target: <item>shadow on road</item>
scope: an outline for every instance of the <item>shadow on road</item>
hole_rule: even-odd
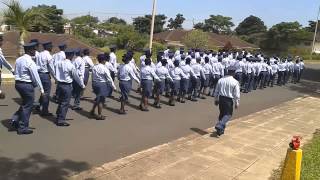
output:
[[[57,161],[59,160],[52,159],[47,156],[40,153],[34,153],[25,158],[16,160],[4,157],[0,157],[0,179],[25,180],[33,180],[37,179],[50,180],[61,180],[65,179],[74,173],[78,173],[82,171],[87,170],[90,168],[89,164],[85,162],[77,162],[69,160]]]
[[[189,129],[197,133],[202,136],[210,133],[208,133],[208,132],[198,128],[191,128]]]

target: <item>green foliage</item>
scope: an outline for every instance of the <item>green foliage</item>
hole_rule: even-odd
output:
[[[90,39],[90,44],[94,45],[95,47],[102,48],[110,44],[110,40],[107,38],[102,38],[96,37],[92,39]]]
[[[316,22],[317,21],[309,21],[309,26],[305,28],[307,31],[314,33],[315,32]],[[318,24],[317,33],[320,29],[320,27]],[[319,21],[320,23],[320,20]]]
[[[266,39],[261,42],[261,46],[263,49],[270,50],[274,50],[286,52],[290,46],[294,46],[299,44],[307,40],[311,40],[312,38],[312,33],[306,31],[305,29],[301,28],[301,25],[297,22],[283,22],[272,26],[272,27],[266,34],[265,38]]]
[[[155,54],[159,51],[164,51],[166,48],[167,47],[163,44],[157,42],[153,42],[152,48],[153,54]]]
[[[144,15],[146,16],[141,16],[134,18],[133,19],[133,24],[136,30],[140,33],[145,33],[150,34],[151,23],[152,17],[151,15]],[[166,22],[167,21],[165,21],[167,17],[165,15],[161,14],[160,15],[156,15],[155,18],[154,29],[154,33],[158,33],[163,31],[164,29],[163,27]]]
[[[44,5],[39,5],[35,7],[30,8],[32,9],[30,10],[35,10],[43,13],[45,17],[45,18],[40,17],[42,16],[37,16],[31,20],[31,28],[27,30],[34,32],[40,32],[38,31],[44,32],[48,32],[63,33],[64,31],[64,20],[62,16],[63,14],[63,10],[61,9],[56,9],[58,8],[54,5],[52,6]]]
[[[114,17],[112,17],[105,21],[105,23],[117,24],[124,25],[126,25],[127,24],[125,20],[120,18]]]
[[[93,38],[97,37],[96,36],[95,32],[94,34],[92,29],[93,28],[91,28],[87,26],[75,26],[73,30],[75,35],[77,36],[81,36],[88,39]]]
[[[118,48],[123,48],[131,50],[135,50],[142,49],[146,44],[148,40],[147,41],[147,36],[139,33],[131,26],[124,26],[119,29],[117,36],[116,36],[114,41]]]
[[[263,22],[260,18],[251,15],[243,20],[238,26],[235,30],[238,35],[249,35],[257,33],[266,32],[267,29]]]
[[[72,19],[71,22],[73,25],[82,26],[86,25],[87,26],[92,27],[96,25],[99,21],[98,17],[94,17],[90,15],[87,15],[78,17]]]
[[[303,146],[303,151],[304,149],[303,156],[302,166],[301,173],[301,179],[304,180],[315,180],[320,178],[320,168],[319,164],[320,160],[320,130],[317,130],[312,140],[307,144]]]
[[[207,32],[212,32],[222,34],[229,34],[232,32],[230,28],[234,26],[234,24],[231,20],[233,19],[230,17],[228,17],[220,15],[209,15],[211,16],[207,19],[205,19],[204,23],[199,23],[194,26],[195,29],[200,29]]]
[[[175,19],[171,18],[167,21],[170,23],[166,26],[170,29],[182,29],[182,25],[185,20],[185,19],[182,14],[178,13],[180,14],[177,14]]]
[[[203,48],[208,46],[208,35],[207,33],[200,30],[193,30],[189,32],[188,32],[183,39],[183,43],[189,48]]]

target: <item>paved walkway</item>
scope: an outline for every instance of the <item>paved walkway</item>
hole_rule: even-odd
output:
[[[211,137],[212,128],[205,131],[200,130],[195,134],[181,138],[172,142],[155,147],[103,165],[69,178],[72,179],[93,179],[104,180],[131,179],[142,180],[146,179],[155,180],[173,180],[186,179],[190,180],[215,179],[219,180],[230,179],[243,179],[247,180],[268,179],[274,169],[276,169],[285,156],[287,147],[292,135],[301,135],[304,143],[311,137],[314,131],[320,127],[320,115],[319,111],[320,103],[320,98],[306,96],[279,105],[232,121],[227,128],[225,135],[219,138]]]

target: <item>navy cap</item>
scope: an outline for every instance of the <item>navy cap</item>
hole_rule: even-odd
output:
[[[49,41],[47,42],[42,43],[43,47],[45,47],[52,46],[52,42]]]
[[[38,43],[32,42],[30,43],[28,43],[23,45],[25,51],[26,50],[34,49],[37,44]]]
[[[98,53],[97,58],[99,62],[102,61],[107,60],[107,58],[106,54],[99,54]]]
[[[82,50],[83,54],[88,55],[90,52],[91,51],[87,48],[86,48]]]
[[[31,38],[30,43],[36,43],[37,46],[39,44],[39,40],[37,39],[32,39]]]
[[[57,46],[60,48],[65,48],[67,45],[64,43],[62,43]]]
[[[78,48],[74,49],[74,51],[75,55],[79,56],[81,53],[81,49],[79,48]]]
[[[67,57],[70,56],[74,56],[75,52],[73,49],[67,49],[65,52],[65,54]]]
[[[109,46],[110,50],[115,50],[116,49],[116,45],[111,45]]]

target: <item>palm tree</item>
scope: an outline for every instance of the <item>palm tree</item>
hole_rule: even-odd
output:
[[[45,18],[44,13],[41,11],[37,9],[29,9],[25,10],[21,5],[18,0],[11,0],[7,2],[3,2],[4,5],[8,8],[3,12],[3,16],[6,23],[15,26],[19,32],[19,53],[20,55],[24,54],[24,50],[23,47],[24,43],[24,39],[28,36],[28,31],[30,28],[32,24],[32,20],[37,17],[38,18]]]

